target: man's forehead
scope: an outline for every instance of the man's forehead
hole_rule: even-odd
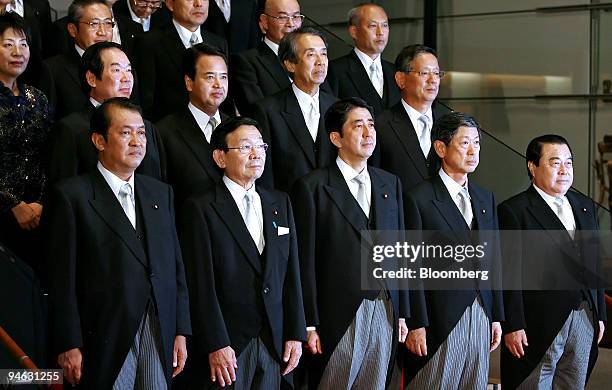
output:
[[[571,158],[572,156],[568,146],[565,144],[561,144],[545,143],[542,147],[542,151],[541,156],[547,158]]]

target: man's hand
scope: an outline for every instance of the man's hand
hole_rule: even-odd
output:
[[[316,330],[311,330],[307,332],[307,349],[314,355],[323,353],[322,352],[322,351],[320,339],[318,334]]]
[[[605,326],[603,321],[599,321],[599,331],[597,340],[597,344],[599,344],[603,337],[605,329]]]
[[[493,322],[492,325],[490,349],[490,352],[494,351],[499,345],[501,341],[502,330],[500,322]]]
[[[80,349],[74,348],[58,355],[57,361],[59,365],[64,371],[64,375],[67,381],[73,385],[79,384],[82,374],[82,364],[83,358]]]
[[[231,385],[236,379],[235,369],[238,369],[237,362],[234,350],[230,346],[226,346],[209,354],[209,361],[211,378],[212,382],[217,381],[220,387],[225,387],[225,385]]]
[[[40,204],[36,203],[27,204],[22,201],[18,205],[14,206],[11,210],[20,227],[25,230],[31,230],[37,227],[40,220],[40,216],[42,212],[42,207]]]
[[[527,336],[523,328],[522,329],[509,333],[504,336],[504,341],[507,348],[512,355],[519,359],[524,356],[524,347],[528,346]]]
[[[173,378],[177,375],[183,371],[187,357],[186,339],[185,336],[177,335],[175,338],[173,352],[173,371],[172,376]]]
[[[300,358],[302,354],[302,342],[293,340],[290,340],[285,342],[284,352],[283,357],[283,362],[288,363],[285,369],[282,373],[282,375],[286,375],[296,368],[299,362]]]
[[[406,339],[408,333],[408,329],[404,318],[400,318],[399,321],[399,341],[400,343],[404,343]]]
[[[405,344],[408,350],[412,353],[420,357],[427,356],[427,352],[426,331],[424,327],[419,328],[415,329],[409,331],[406,339]]]

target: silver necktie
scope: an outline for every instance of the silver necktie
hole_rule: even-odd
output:
[[[317,132],[318,134],[319,121],[320,117],[317,106],[313,100],[310,105],[310,109],[307,118],[307,126],[313,140],[316,142]]]
[[[375,62],[373,62],[370,67],[370,79],[374,87],[378,94],[382,99],[384,90],[384,83],[381,70],[379,65]]]
[[[429,119],[426,115],[421,115],[418,120],[420,124],[422,129],[421,134],[419,138],[419,143],[425,157],[427,159],[431,145],[431,135],[429,129]]]
[[[469,195],[467,187],[466,189],[464,186],[458,194],[459,199],[460,203],[460,210],[467,225],[472,229],[473,214]]]
[[[359,204],[365,215],[369,218],[369,213],[370,209],[367,198],[365,180],[366,182],[365,173],[360,173],[351,180],[359,185],[357,194],[356,199]]]
[[[204,130],[204,135],[209,144],[210,142],[212,134],[212,133],[215,129],[217,125],[217,121],[215,118],[211,116]]]
[[[261,230],[261,226],[258,220],[257,216],[253,202],[253,195],[247,192],[244,198],[245,208],[245,212],[244,219],[248,230],[260,254],[263,252],[264,244],[263,236]]]
[[[193,32],[189,42],[190,46],[193,46],[199,43],[199,38],[197,34],[197,33]]]
[[[120,187],[119,193],[120,203],[125,213],[133,227],[136,228],[136,220],[134,198],[132,188],[129,183],[125,183]]]
[[[556,212],[559,219],[560,220],[570,236],[573,240],[575,233],[575,228],[574,223],[566,211],[564,206],[565,200],[561,197],[555,197],[554,203],[557,208]]]

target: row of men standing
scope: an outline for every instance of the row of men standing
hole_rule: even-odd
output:
[[[369,128],[372,114],[370,112],[370,119],[367,118],[367,114],[362,111],[368,111],[367,107],[360,107],[357,104],[358,109],[349,109],[341,116],[341,120],[336,119],[336,123],[332,127],[328,127],[329,133],[336,133],[335,141],[333,136],[329,138],[320,131],[322,122],[323,113],[327,112],[327,108],[322,109],[326,94],[318,89],[325,79],[327,68],[326,47],[324,38],[315,30],[304,29],[293,35],[293,43],[290,38],[285,41],[285,47],[281,44],[279,50],[281,60],[292,75],[293,84],[284,91],[260,103],[255,104],[253,109],[254,115],[258,120],[261,125],[261,132],[263,135],[263,139],[269,142],[270,152],[265,160],[266,162],[266,169],[262,172],[268,172],[267,179],[265,175],[262,181],[266,180],[278,188],[288,191],[292,188],[298,188],[301,190],[296,190],[295,202],[301,204],[299,199],[303,199],[304,207],[294,207],[298,210],[306,214],[298,219],[304,218],[309,220],[313,214],[316,215],[317,208],[307,207],[312,204],[314,198],[315,204],[323,210],[327,210],[325,194],[323,192],[327,186],[333,187],[336,179],[340,177],[339,173],[343,173],[341,160],[350,165],[357,172],[361,172],[365,166],[365,162],[369,156],[367,153],[361,156],[360,164],[353,165],[348,162],[352,158],[342,159],[344,158],[336,159],[336,153],[334,153],[334,146],[340,150],[342,149],[338,144],[342,145],[345,141],[349,146],[345,146],[344,150],[350,149],[350,134],[344,134],[344,125],[349,123],[349,130],[354,131],[353,122],[347,122],[346,114],[351,114],[354,110],[363,115],[355,120],[362,122],[361,123],[360,131],[367,133],[363,135],[356,136],[357,140],[352,146],[358,150],[351,150],[355,154],[363,149],[371,149],[370,153],[374,151],[375,142],[371,141],[372,135],[367,135],[370,130],[363,130]],[[387,168],[384,164],[389,164],[389,170],[398,174],[402,180],[402,184],[411,180],[420,181],[413,175],[405,172],[406,166],[414,166],[419,175],[423,177],[427,177],[427,167],[425,158],[431,145],[431,138],[427,136],[431,130],[436,110],[432,110],[432,103],[436,109],[434,101],[439,84],[439,80],[441,75],[434,52],[429,49],[421,47],[411,47],[402,52],[404,57],[400,54],[397,61],[394,75],[395,81],[402,91],[402,101],[396,104],[393,108],[377,118],[377,127],[381,135],[378,140],[380,153],[374,157],[378,164]],[[338,340],[341,346],[340,340],[344,340],[346,326],[353,321],[349,326],[359,327],[357,318],[353,319],[355,313],[366,311],[372,315],[383,313],[387,315],[388,324],[395,323],[388,318],[393,318],[392,312],[397,317],[407,318],[407,303],[402,304],[401,298],[388,300],[388,297],[384,294],[373,297],[366,298],[364,302],[362,295],[351,296],[351,294],[346,294],[347,300],[352,301],[340,306],[347,312],[341,315],[344,310],[338,311],[338,307],[328,302],[324,302],[330,304],[329,309],[334,313],[321,314],[321,319],[316,319],[320,316],[317,312],[321,310],[326,311],[327,306],[315,297],[305,298],[306,306],[306,325],[312,325],[316,329],[311,329],[308,336],[309,346],[313,351],[321,351],[321,346],[317,344],[318,333],[323,332],[321,338],[330,340],[331,345],[334,345],[334,340]],[[349,210],[351,207],[357,211],[356,206],[360,208],[365,216],[365,219],[358,213],[348,218],[358,218],[352,221],[352,234],[355,227],[360,226],[361,228],[356,229],[357,233],[356,237],[359,237],[358,232],[365,227],[384,227],[376,225],[370,221],[373,212],[377,217],[379,212],[368,207],[372,204],[376,205],[376,201],[378,198],[374,193],[381,183],[375,183],[379,180],[378,178],[372,179],[372,175],[375,177],[382,176],[385,190],[381,194],[383,199],[395,199],[396,208],[401,209],[402,203],[399,182],[391,177],[386,176],[375,169],[369,167],[370,174],[363,184],[366,188],[370,187],[369,191],[365,190],[366,193],[370,192],[370,198],[365,197],[366,201],[360,201],[359,193],[361,189],[362,184],[355,182],[350,179],[350,174],[343,175],[347,183],[343,184],[336,182],[341,190],[346,190],[345,185],[351,193],[339,194],[338,201],[342,201],[347,202],[347,200],[353,203],[350,196],[357,200],[357,204],[348,204],[344,203],[341,208],[339,205],[339,210]],[[234,151],[244,157],[247,153],[250,161],[252,155],[257,156],[263,147],[260,140],[257,137],[253,138],[252,135],[245,138],[249,141],[246,146],[243,144],[236,145],[238,149],[228,149],[230,138],[226,137],[222,142],[226,142],[225,146],[215,149],[222,151],[226,155],[231,155]],[[346,380],[337,378],[341,375],[334,375],[334,378],[328,378],[330,388],[334,388],[339,385],[342,387],[347,384],[355,384],[364,383],[379,389],[381,384],[375,380],[381,381],[380,376],[373,375],[359,376],[355,373],[355,377],[350,369],[346,376]],[[188,91],[191,92],[190,97],[191,106],[195,107],[202,106],[197,100],[197,92],[195,92],[194,84],[198,81],[197,74],[202,70],[199,66],[201,57],[211,57],[223,60],[223,57],[215,53],[201,56],[197,55],[198,49],[193,49],[195,60],[191,59],[194,64],[195,70],[191,76],[186,73],[185,83]],[[362,68],[356,68],[362,70],[368,77],[368,84],[376,93],[379,99],[384,99],[385,93],[389,95],[389,89],[396,87],[388,82],[383,82],[381,87],[380,79],[377,75],[376,65],[367,68],[363,62]],[[375,35],[380,35],[382,30],[384,32],[388,27],[385,14],[384,19],[367,19],[371,16],[366,13],[369,17],[364,20],[364,16],[359,14],[365,9],[379,12],[383,9],[375,6],[362,7],[356,11],[358,16],[355,23],[349,30],[350,32],[353,27],[353,32],[361,30],[358,23],[366,21],[370,24],[374,22]],[[309,228],[303,229],[306,231],[314,229],[311,233],[304,233],[306,237],[313,237],[317,236],[324,237],[328,237],[339,230],[330,230],[330,233],[325,234],[325,227],[335,226],[331,222],[338,220],[336,218],[332,218],[326,213],[319,218],[324,220],[330,223],[321,225],[309,224]],[[488,318],[502,317],[498,314],[501,307],[498,303],[494,303],[492,299],[487,297],[486,292],[484,296],[480,296],[481,302],[473,297],[474,304],[480,303],[488,313]],[[200,130],[199,138],[201,139],[202,132],[207,135],[206,127],[209,125],[210,117],[214,117],[218,110],[219,105],[225,96],[223,92],[216,91],[217,93],[211,93],[207,96],[217,100],[211,105],[218,109],[208,116],[209,121],[204,121],[204,126],[198,123]],[[322,255],[314,257],[309,260],[307,253],[302,258],[306,259],[305,264],[315,261],[317,264],[316,270],[317,276],[323,275],[323,278],[337,274],[337,270],[332,269],[324,271],[326,263],[318,263],[322,260],[312,260],[322,257]],[[302,279],[310,282],[310,288],[314,284],[318,286],[314,290],[308,289],[309,293],[317,290],[317,294],[328,295],[327,293],[318,293],[319,287],[322,291],[326,291],[324,286],[330,285],[325,283],[321,286],[317,285],[320,277],[314,277],[308,268],[302,272]],[[277,236],[281,236],[281,227],[289,229],[290,233],[293,229],[289,226],[290,218],[281,219],[283,216],[291,214],[286,210],[278,217],[280,222],[274,221]],[[320,176],[327,176],[323,178],[313,174],[309,179],[303,179],[296,187],[294,182],[314,168],[328,166],[334,167],[334,163],[338,166],[338,170],[331,168],[316,173]],[[171,142],[165,141],[164,135],[164,131],[160,130],[162,140],[160,144],[163,146],[162,160],[171,155],[182,157],[185,154],[175,153],[168,153],[165,146]],[[346,254],[347,246],[350,248],[359,248],[359,244],[353,245],[346,245],[346,242],[342,242],[337,250],[339,259],[346,258],[340,254]],[[218,72],[213,70],[202,72],[206,75],[210,75],[216,79],[223,79],[223,74],[227,74],[227,70]],[[326,349],[326,357],[333,361],[333,356],[337,351],[342,351],[342,348],[337,348],[330,350]],[[494,215],[494,203],[486,201],[484,203],[487,208],[482,208],[489,211],[489,215]],[[355,57],[360,60],[359,56],[360,50],[356,50],[344,59],[351,67],[350,57]],[[213,134],[222,134],[222,132],[216,133],[215,124],[213,122],[206,140],[212,142],[210,138]],[[400,220],[403,218],[400,211],[395,213],[400,216],[397,221],[387,228],[401,228]],[[405,150],[395,151],[391,148],[396,148],[401,145],[404,147],[411,146],[413,150],[408,154]],[[339,361],[338,365],[332,367],[346,367],[346,361],[347,357],[345,354]],[[396,306],[396,310],[391,310],[384,307],[386,301],[394,302]],[[202,118],[198,121],[197,115],[192,108],[188,105],[188,109],[192,115],[192,121],[200,122]],[[383,152],[383,134],[389,137],[387,147],[388,151]],[[322,253],[326,253],[328,257],[330,252],[334,252],[333,244],[331,248],[325,248],[317,247],[317,251],[325,249]],[[291,353],[295,347],[291,347],[287,360],[291,360],[291,365],[295,364],[295,357]],[[202,215],[213,218],[206,213],[212,212],[206,207],[200,206]],[[167,132],[169,137],[177,136],[182,137],[178,134],[181,130]],[[398,164],[403,153],[404,157],[399,168],[395,169],[391,166],[394,163]],[[243,124],[229,131],[229,133],[243,126],[249,126],[257,128],[254,124]],[[467,124],[459,125],[454,130],[464,127],[472,127],[477,128],[477,126],[471,126],[469,121]],[[471,189],[470,194],[474,193],[473,197],[479,197],[480,193],[475,189]],[[374,302],[373,307],[368,307],[362,306],[362,303],[367,303],[366,301]],[[256,171],[263,168],[254,165],[245,167]],[[308,245],[308,241],[299,234],[300,240],[305,240],[304,246],[308,248],[313,244]],[[188,164],[177,164],[177,171],[185,168]],[[248,218],[243,217],[245,225],[250,234]],[[384,220],[379,220],[378,217],[373,219],[380,224],[384,225],[388,223]],[[411,125],[413,131],[399,131],[401,129]],[[293,341],[299,341],[302,336],[298,331]],[[268,285],[266,292],[266,286],[262,290],[263,294],[268,294],[271,290]],[[388,352],[382,351],[377,351],[374,353],[382,353],[382,356],[390,356],[391,351],[388,351],[389,355],[384,355]],[[347,82],[353,83],[354,78],[348,78],[344,84],[346,89]],[[289,15],[293,17],[286,20],[290,23],[293,23],[295,13]],[[205,289],[211,287],[197,283],[195,285]],[[334,88],[334,85],[340,85],[341,83],[336,84],[332,78],[329,84]],[[482,226],[486,226],[491,220],[481,221]],[[280,355],[281,347],[275,345],[276,352]],[[331,321],[335,322],[330,326],[324,325],[326,321]],[[382,308],[376,305],[377,300],[382,302]],[[265,225],[260,219],[261,229],[265,229]],[[297,125],[291,126],[292,118],[294,123],[302,121]],[[389,130],[383,131],[383,127],[388,124]],[[363,144],[359,141],[362,136],[366,140]],[[260,256],[264,256],[263,251],[258,248],[256,249],[260,252]],[[452,142],[454,135],[447,140],[449,144]],[[374,345],[385,345],[377,340]],[[380,374],[381,370],[379,366],[378,369],[372,370]],[[384,358],[378,357],[378,362],[384,362]],[[259,347],[256,345],[251,348],[260,351]],[[494,308],[497,310],[497,314],[491,315]],[[252,187],[253,182],[247,182],[249,188]],[[492,333],[497,338],[499,334],[497,331]],[[109,64],[102,60],[103,67]],[[341,72],[340,76],[346,76],[346,72]],[[259,244],[259,240],[253,240],[254,244]],[[359,64],[353,58],[353,65]],[[217,377],[223,376],[225,372],[221,372]],[[102,80],[101,76],[100,78],[92,79],[94,84],[96,79]],[[217,165],[221,166],[223,163],[216,161]],[[237,203],[238,208],[242,213],[241,206]],[[197,209],[197,201],[194,206],[193,210]],[[415,113],[409,110],[411,108],[419,113]],[[195,153],[200,159],[203,155]],[[349,289],[352,291],[360,291],[360,289]],[[160,168],[160,176],[162,173],[164,168]],[[405,185],[404,188],[411,187],[413,185]],[[176,177],[185,176],[177,173]],[[405,178],[400,175],[400,173],[405,173]],[[382,376],[383,383],[387,376]],[[147,144],[147,157],[149,152],[149,148]],[[219,223],[218,221],[214,221],[216,227]],[[271,243],[275,241],[268,236]],[[417,152],[415,155],[414,150],[418,146]],[[262,216],[263,208],[258,215]],[[223,196],[228,196],[226,190]],[[388,328],[393,331],[393,325]],[[456,376],[456,370],[451,370]],[[340,217],[346,217],[342,212],[342,216],[338,215]],[[460,374],[459,378],[466,377]],[[341,382],[332,382],[337,379]],[[475,366],[480,368],[482,372],[482,366]],[[330,95],[331,101],[335,100]],[[187,114],[185,109],[182,114]],[[309,133],[304,133],[306,128]],[[394,179],[398,184],[393,184]],[[384,207],[385,202],[379,207]],[[380,60],[380,54],[376,57]],[[354,95],[356,92],[348,92]],[[243,150],[249,152],[243,154]],[[343,155],[339,151],[337,155]],[[396,188],[393,192],[390,188]],[[428,196],[422,199],[430,199]],[[478,378],[482,378],[481,372]],[[414,329],[420,328],[415,325]],[[128,65],[119,64],[124,67]],[[299,95],[301,93],[309,96]],[[292,144],[296,147],[290,148]],[[229,367],[221,365],[226,369]],[[287,132],[288,128],[292,133]],[[246,148],[240,149],[243,145]],[[478,306],[473,310],[477,311]],[[144,316],[143,321],[148,317]],[[326,378],[323,371],[323,378]],[[383,39],[378,39],[379,43]],[[191,94],[195,96],[191,99]],[[212,164],[209,159],[208,164]],[[486,198],[486,193],[482,196]],[[243,214],[247,214],[245,209]],[[455,319],[450,319],[451,323]],[[317,327],[321,327],[319,332]],[[184,329],[182,333],[187,333]],[[481,383],[479,382],[469,382],[472,383]],[[193,212],[189,210],[188,214]],[[316,243],[321,240],[315,240]],[[328,108],[331,103],[327,104]],[[277,291],[278,287],[273,290]],[[190,80],[192,85],[190,88]],[[474,142],[473,138],[470,142]],[[409,161],[410,165],[406,165]],[[270,321],[276,323],[278,321]],[[359,382],[364,380],[367,382]],[[109,63],[114,65],[114,62]],[[416,116],[416,121],[413,117]],[[302,156],[302,161],[299,160]],[[332,331],[332,334],[327,333]],[[428,332],[427,337],[430,337]],[[333,373],[336,374],[336,369]],[[368,68],[370,71],[368,75]],[[187,198],[188,194],[184,196]],[[333,266],[328,264],[326,266]],[[150,275],[154,274],[152,271]],[[449,145],[444,142],[445,145]],[[371,352],[366,349],[367,352]],[[236,139],[241,140],[242,138]],[[488,345],[488,343],[483,344]]]

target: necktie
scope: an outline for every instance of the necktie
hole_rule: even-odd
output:
[[[351,180],[359,185],[356,199],[367,218],[369,218],[369,213],[370,209],[367,198],[365,182],[366,181],[365,174],[361,173]]]
[[[209,144],[210,142],[212,134],[212,133],[215,129],[217,125],[217,121],[215,118],[211,116],[204,130],[204,135]]]
[[[458,194],[460,210],[466,223],[471,229],[472,225],[473,216],[470,199],[467,187],[466,189],[464,186]]]
[[[197,33],[193,32],[189,42],[190,46],[193,46],[199,43],[199,38],[197,34]]]
[[[554,203],[557,208],[556,212],[559,219],[568,232],[568,233],[572,239],[574,238],[575,230],[574,222],[565,209],[564,205],[565,201],[563,197],[555,197]]]
[[[318,107],[314,100],[310,103],[310,109],[306,119],[307,119],[307,126],[313,140],[316,142],[317,135],[319,123],[319,118],[320,116],[318,111]]]
[[[425,157],[427,158],[431,145],[431,134],[429,128],[429,119],[426,115],[421,115],[418,120],[422,130],[419,139],[419,143]]]
[[[252,238],[255,243],[260,254],[263,252],[264,242],[261,230],[261,226],[258,220],[253,202],[253,195],[247,192],[244,198],[245,208],[245,212],[244,219],[248,230]]]
[[[136,220],[134,198],[132,188],[129,183],[125,183],[120,187],[119,193],[120,203],[125,213],[133,227],[136,228]]]
[[[231,14],[231,9],[230,0],[216,0],[218,7],[223,14],[226,21],[227,22],[229,23]]]
[[[382,72],[380,68],[380,65],[375,62],[373,62],[370,67],[370,79],[374,87],[378,94],[382,98],[383,96],[384,88],[384,84]]]

